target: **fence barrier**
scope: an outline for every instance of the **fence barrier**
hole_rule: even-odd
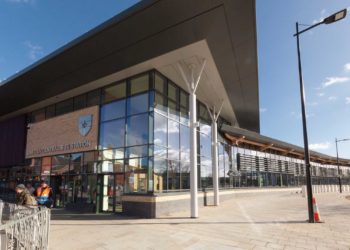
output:
[[[337,192],[339,193],[339,185],[312,185],[312,190],[314,194],[320,193],[324,193]],[[346,193],[349,192],[350,192],[350,185],[342,185],[342,192]],[[306,186],[304,185],[303,184],[301,194],[302,192],[302,197],[306,197],[307,193],[306,190]]]
[[[26,250],[44,250],[48,249],[49,237],[50,218],[51,214],[49,209],[45,207],[27,206],[18,206],[14,204],[0,201],[0,250],[17,250],[21,249]]]

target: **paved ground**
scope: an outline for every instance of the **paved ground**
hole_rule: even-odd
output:
[[[238,197],[222,202],[219,207],[207,207],[199,209],[200,219],[188,219],[189,212],[174,213],[171,218],[151,219],[135,219],[116,216],[86,216],[72,217],[65,215],[55,216],[51,224],[50,249],[80,249],[84,250],[95,249],[191,249],[303,249],[350,249],[350,200],[345,199],[345,195],[340,195],[336,193],[316,195],[321,217],[326,222],[322,224],[310,224],[305,222],[307,215],[306,199],[297,194],[285,193],[263,193]]]

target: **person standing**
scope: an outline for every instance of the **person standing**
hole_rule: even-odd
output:
[[[35,190],[32,185],[32,184],[28,182],[26,185],[26,187],[30,194],[33,195],[33,194]]]
[[[52,197],[53,193],[51,188],[43,179],[41,182],[41,185],[35,190],[34,195],[36,196],[38,203],[38,205],[45,206],[49,208],[52,206]]]
[[[16,194],[16,204],[18,205],[22,205],[33,206],[37,205],[37,203],[35,199],[26,188],[24,185],[25,184],[20,184],[15,187]]]

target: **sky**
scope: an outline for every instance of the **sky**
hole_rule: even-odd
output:
[[[303,146],[303,142],[296,46],[296,40],[293,36],[296,22],[309,25],[317,22],[339,10],[350,7],[350,0],[282,0],[256,0],[257,36],[259,74],[260,122],[261,134],[297,145]],[[0,0],[0,28],[1,32],[0,49],[0,82],[8,78],[127,8],[135,4],[139,0],[58,0],[54,1],[42,0]],[[350,138],[350,14],[349,17],[336,23],[328,25],[322,25],[301,35],[300,39],[305,89],[308,133],[310,148],[319,152],[335,156],[335,138]],[[339,142],[339,157],[350,157],[350,141]]]
[[[260,117],[261,134],[297,145],[303,146],[303,140],[299,84],[297,61],[297,55],[296,38],[292,36],[296,31],[296,22],[307,25],[311,25],[340,10],[350,7],[350,0],[339,0],[335,1],[325,0],[257,0],[257,24],[259,79]],[[332,24],[318,26],[300,36],[301,55],[305,92],[309,148],[330,155],[336,156],[335,139],[350,139],[350,14],[347,18]],[[338,143],[339,157],[350,157],[350,140]]]

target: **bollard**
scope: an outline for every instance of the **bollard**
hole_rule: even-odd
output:
[[[203,193],[203,200],[204,198],[203,202],[204,206],[207,206],[208,205],[207,200],[207,192],[205,188],[202,189]]]

